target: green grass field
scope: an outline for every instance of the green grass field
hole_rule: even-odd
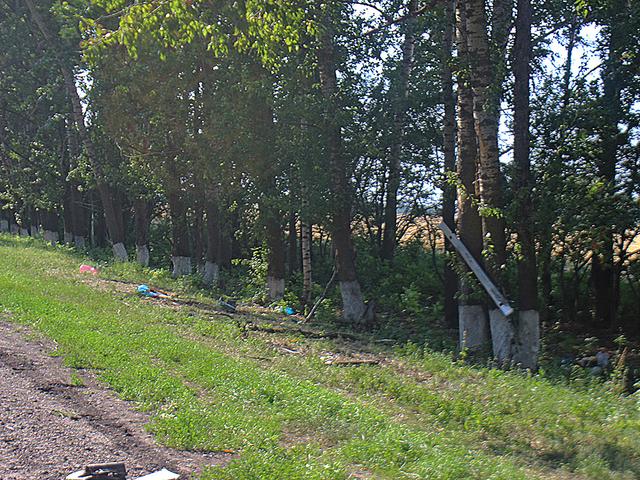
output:
[[[569,386],[540,377],[468,366],[411,344],[394,348],[358,344],[381,362],[377,365],[341,366],[327,365],[322,358],[330,353],[354,351],[357,347],[343,340],[311,339],[299,333],[269,333],[245,330],[242,317],[231,318],[194,307],[169,307],[136,297],[133,288],[88,283],[77,271],[80,263],[87,260],[63,248],[46,247],[34,240],[0,236],[0,308],[4,319],[28,325],[57,344],[54,355],[61,355],[69,367],[93,369],[113,390],[152,416],[148,427],[162,444],[182,449],[202,451],[236,450],[240,456],[226,467],[205,471],[203,479],[334,479],[357,478],[396,479],[501,479],[548,478],[631,479],[640,478],[640,403],[637,398],[623,398],[610,393],[605,385]],[[104,268],[100,277],[137,281],[158,275],[129,265]],[[164,287],[173,285],[163,277]],[[180,293],[180,283],[172,286]]]

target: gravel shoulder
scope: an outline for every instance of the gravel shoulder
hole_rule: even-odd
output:
[[[74,370],[64,367],[60,358],[49,355],[56,347],[49,341],[38,339],[25,328],[0,320],[0,480],[60,480],[73,471],[81,469],[86,464],[117,461],[126,463],[129,478],[133,479],[164,467],[181,474],[183,478],[190,478],[205,466],[225,464],[232,455],[211,453],[207,454],[178,451],[159,445],[144,428],[149,416],[134,410],[131,404],[119,399],[89,372]]]

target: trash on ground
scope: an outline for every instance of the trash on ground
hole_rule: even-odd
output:
[[[296,310],[292,307],[291,306],[287,306],[282,308],[283,313],[284,313],[287,315],[294,315],[296,314]]]
[[[178,480],[180,477],[180,475],[172,472],[164,468],[161,470],[138,478],[135,480]]]
[[[126,469],[124,463],[107,463],[101,464],[88,465],[82,470],[73,473],[67,476],[65,480],[126,480]]]
[[[165,292],[155,289],[150,288],[147,284],[142,284],[137,287],[137,292],[141,295],[145,297],[154,298],[170,298],[170,295]]]
[[[236,302],[232,300],[226,301],[221,297],[219,300],[219,305],[225,310],[231,313],[235,313],[236,311]]]
[[[82,273],[89,273],[93,275],[97,275],[99,272],[96,268],[90,265],[84,264],[82,264],[78,270]]]

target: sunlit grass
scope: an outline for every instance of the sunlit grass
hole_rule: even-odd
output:
[[[640,416],[636,400],[619,398],[602,388],[579,390],[541,378],[457,364],[448,357],[410,344],[386,355],[389,360],[380,365],[342,368],[325,365],[319,356],[339,347],[328,340],[308,340],[296,335],[278,335],[278,340],[300,348],[300,355],[279,352],[267,334],[247,334],[235,320],[189,309],[164,308],[130,294],[115,293],[83,283],[76,271],[83,259],[69,251],[44,246],[30,240],[0,236],[0,305],[14,320],[30,325],[58,343],[57,352],[70,367],[92,368],[121,396],[152,415],[148,427],[162,443],[181,449],[239,452],[239,458],[226,467],[205,472],[203,479],[347,478],[352,475],[394,479],[399,478],[565,478],[576,475],[592,478],[636,479],[640,472]],[[103,266],[101,275],[135,283],[147,282],[163,288],[176,288],[196,295],[195,286],[187,280],[177,286],[164,271],[152,271],[129,265]]]

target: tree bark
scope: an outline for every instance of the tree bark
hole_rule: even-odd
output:
[[[121,213],[115,210],[113,198],[100,164],[98,160],[94,145],[84,123],[84,116],[80,98],[78,94],[72,67],[65,61],[57,38],[49,29],[45,20],[40,13],[32,0],[23,0],[30,12],[33,20],[50,46],[54,49],[64,81],[65,89],[71,103],[74,121],[81,140],[84,146],[95,176],[96,184],[103,206],[108,232],[113,248],[114,255],[117,261],[127,261],[127,256],[124,244],[124,231],[118,217]]]
[[[446,4],[445,13],[445,25],[443,37],[442,80],[442,91],[444,111],[443,126],[443,145],[445,182],[443,186],[443,203],[442,210],[443,220],[452,231],[456,232],[455,221],[455,200],[456,192],[455,187],[449,182],[450,174],[454,174],[456,169],[455,152],[455,138],[456,134],[455,115],[455,96],[453,90],[453,79],[451,66],[452,56],[454,16],[454,2],[450,1]],[[449,261],[445,261],[444,272],[444,312],[445,324],[451,328],[456,328],[458,321],[457,301],[455,297],[458,284],[458,278]],[[449,241],[445,239],[445,254],[450,258],[454,255],[455,251]]]
[[[220,238],[221,234],[220,227],[221,223],[217,196],[210,192],[207,196],[205,206],[207,233],[207,241],[205,265],[203,273],[203,281],[205,285],[212,287],[217,287],[219,280],[220,256]]]
[[[151,201],[145,198],[139,198],[134,199],[135,230],[136,240],[136,258],[138,263],[143,266],[148,267],[150,259],[149,244],[149,232],[153,205]]]
[[[409,80],[414,62],[414,54],[416,39],[416,34],[415,30],[417,19],[414,13],[418,8],[418,0],[409,0],[407,7],[409,16],[405,23],[405,30],[402,51],[402,59],[399,71],[398,80],[394,90],[392,134],[393,143],[390,150],[388,170],[388,183],[386,191],[386,199],[384,213],[384,229],[381,252],[381,258],[388,260],[393,259],[396,246],[398,195],[400,185],[402,166],[402,151],[404,143],[404,132],[407,120],[409,87]]]
[[[533,226],[534,220],[531,194],[533,186],[530,168],[530,72],[531,50],[531,28],[532,16],[530,0],[517,0],[516,32],[513,57],[514,89],[514,161],[516,169],[514,190],[516,197],[518,241],[522,250],[517,263],[518,271],[519,316],[515,321],[515,336],[513,343],[512,361],[526,368],[536,370],[540,343],[539,324],[539,316],[537,304],[537,270]]]
[[[495,86],[489,47],[488,30],[484,0],[470,0],[465,2],[468,45],[470,62],[471,84],[473,92],[473,108],[475,129],[478,140],[480,165],[479,172],[480,199],[484,207],[494,211],[485,211],[482,217],[483,230],[486,246],[492,253],[487,265],[496,283],[500,286],[500,272],[506,262],[506,243],[504,221],[502,214],[503,203],[498,144],[498,132],[499,114],[491,91]]]
[[[457,99],[457,135],[458,149],[457,153],[458,199],[457,231],[461,240],[479,263],[483,265],[482,252],[483,247],[482,224],[476,204],[478,187],[477,182],[478,149],[473,114],[473,94],[470,83],[469,69],[470,65],[466,25],[466,8],[458,1],[456,8],[456,42],[460,66],[457,81],[458,86]],[[487,349],[489,344],[489,325],[484,306],[474,291],[467,272],[467,276],[460,278],[460,293],[458,302],[459,336],[460,348],[472,351],[482,351]]]
[[[367,323],[370,311],[365,304],[356,272],[355,257],[351,228],[352,193],[349,183],[341,129],[337,102],[338,92],[335,52],[332,21],[329,7],[325,6],[324,17],[320,28],[319,43],[317,54],[321,91],[324,98],[324,109],[323,128],[326,139],[333,200],[333,208],[331,212],[331,226],[333,241],[336,251],[335,259],[343,306],[343,319],[357,326]]]
[[[172,237],[172,262],[173,268],[172,273],[173,277],[188,275],[192,274],[191,258],[189,240],[187,216],[186,217],[187,209],[184,200],[179,176],[175,164],[175,160],[172,158],[168,160],[169,164],[167,170],[168,177],[165,183],[165,189],[170,212]]]
[[[613,186],[616,180],[617,154],[622,137],[618,126],[623,116],[621,97],[623,83],[621,51],[625,44],[624,23],[620,17],[625,8],[624,1],[616,1],[611,6],[608,45],[608,55],[603,72],[603,92],[601,109],[604,119],[601,135],[601,155],[596,160],[597,173],[607,187]],[[618,286],[620,273],[614,264],[614,230],[603,217],[599,237],[594,240],[595,248],[593,252],[591,266],[591,283],[594,294],[595,317],[593,323],[609,328],[615,327],[619,300]]]
[[[290,210],[288,226],[289,228],[288,235],[288,276],[291,277],[298,269],[299,262],[297,232],[297,220],[295,210]]]

